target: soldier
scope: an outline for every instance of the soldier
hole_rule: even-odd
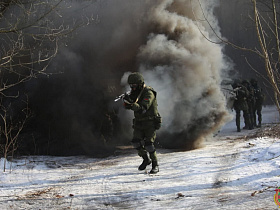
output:
[[[254,117],[253,119],[254,114],[255,100],[254,94],[254,90],[249,81],[248,80],[244,80],[243,79],[242,84],[247,89],[249,94],[247,98],[246,96],[246,99],[248,107],[248,115],[250,123],[249,125],[248,122],[247,123],[244,117],[245,123],[245,127],[242,129],[253,129],[254,125],[253,124]]]
[[[251,127],[251,125],[248,113],[248,107],[246,99],[247,98],[249,94],[247,89],[241,84],[239,80],[236,80],[232,85],[233,88],[236,96],[233,106],[234,110],[235,108],[236,116],[236,120],[237,132],[240,132],[240,117],[241,111],[243,111],[244,121],[245,119],[245,124],[250,125]]]
[[[254,90],[255,104],[253,112],[253,122],[254,126],[259,127],[261,127],[262,119],[262,114],[261,114],[263,102],[264,100],[264,95],[261,88],[258,85],[258,84],[257,80],[253,79],[251,79],[250,82]],[[256,125],[256,113],[258,116],[258,125]]]
[[[132,143],[133,147],[138,151],[138,155],[143,158],[143,162],[138,168],[138,170],[145,170],[147,165],[152,164],[152,168],[150,172],[152,174],[159,172],[158,162],[156,153],[156,149],[154,143],[156,136],[156,130],[160,128],[161,118],[158,112],[157,107],[156,92],[152,88],[145,85],[143,76],[139,73],[136,72],[129,75],[128,79],[128,83],[131,89],[131,93],[125,95],[123,99],[125,108],[130,109],[134,111],[133,127],[134,129]]]

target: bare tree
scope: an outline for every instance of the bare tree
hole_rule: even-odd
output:
[[[55,0],[51,1],[45,0],[33,0],[25,2],[27,1],[13,0],[6,0],[0,4],[0,56],[0,72],[1,78],[0,89],[0,93],[18,84],[43,74],[46,75],[46,70],[51,61],[56,55],[58,51],[59,41],[65,39],[75,28],[81,26],[75,22],[72,26],[64,24],[63,21],[58,22],[56,17],[60,17],[59,8],[62,0]]]
[[[254,11],[254,19],[253,19],[259,43],[261,49],[259,52],[259,54],[264,61],[267,77],[273,89],[274,93],[274,100],[280,114],[280,107],[279,103],[280,95],[280,78],[279,71],[280,53],[279,26],[280,28],[279,21],[279,11],[276,10],[277,6],[275,0],[261,0],[263,1],[252,0]],[[267,10],[263,11],[264,6]],[[279,10],[279,1],[278,3],[278,8]]]
[[[280,5],[279,1],[273,0],[251,0],[241,3],[248,5],[252,8],[252,16],[248,14],[248,18],[252,20],[252,25],[255,29],[258,40],[258,45],[253,48],[248,48],[241,46],[239,46],[231,41],[223,39],[215,30],[205,15],[203,9],[199,0],[199,4],[201,8],[203,17],[203,21],[206,21],[220,42],[219,43],[212,40],[208,37],[204,35],[204,37],[210,41],[218,44],[223,43],[231,46],[236,49],[250,52],[255,54],[263,60],[265,67],[266,75],[261,75],[270,85],[272,87],[274,94],[274,101],[280,115],[280,107],[279,103],[280,95],[280,74],[279,70],[280,54],[280,42],[279,31],[280,27],[279,23],[280,13],[279,15]],[[195,19],[198,21],[201,21],[200,17]],[[252,67],[252,65],[248,64]]]
[[[66,7],[67,1],[59,0],[30,0],[26,1],[18,0],[1,0],[0,5],[0,133],[2,150],[5,158],[17,148],[16,144],[20,133],[25,125],[26,121],[30,116],[30,110],[27,108],[23,109],[24,117],[20,119],[12,114],[14,109],[11,101],[15,100],[27,107],[26,101],[22,101],[21,93],[15,90],[19,85],[32,79],[42,76],[48,76],[56,72],[48,72],[46,71],[52,60],[58,53],[59,46],[70,38],[73,32],[78,28],[93,21],[84,17],[77,19],[72,18],[71,21],[65,19],[63,15],[63,11]]]
[[[14,117],[12,113],[12,108],[11,104],[5,107],[6,106],[1,106],[0,115],[1,122],[0,131],[0,145],[2,154],[4,158],[3,170],[5,173],[6,167],[6,163],[7,157],[10,155],[12,159],[17,148],[17,146],[19,135],[23,129],[28,119],[30,118],[31,114],[31,110],[29,109],[28,102],[28,97],[26,94],[26,98],[27,99],[22,102],[26,104],[25,108],[21,110],[21,116],[18,116]],[[3,100],[6,97],[2,97]]]

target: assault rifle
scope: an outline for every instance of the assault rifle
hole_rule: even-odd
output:
[[[233,98],[231,99],[237,100],[238,90],[239,90],[243,87],[236,87],[235,89],[223,88],[221,89],[228,91],[228,94],[229,92],[230,96],[227,95],[228,98]]]
[[[130,95],[131,93],[131,91],[128,91],[124,93],[119,96],[118,95],[114,101],[115,102],[120,101],[118,100],[123,99],[125,95]]]

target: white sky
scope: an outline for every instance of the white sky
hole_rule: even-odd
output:
[[[1,159],[0,186],[0,209],[118,209],[278,209],[273,199],[276,189],[280,184],[280,140],[267,137],[245,140],[245,136],[256,131],[243,130],[237,134],[234,120],[225,125],[219,134],[213,139],[206,141],[204,148],[186,152],[173,152],[166,150],[158,149],[158,153],[160,172],[154,176],[137,170],[138,166],[141,162],[135,151],[128,149],[120,151],[120,155],[102,159],[97,159],[85,157],[51,157],[41,156],[25,157],[9,162],[7,171],[3,173],[3,158]],[[274,107],[263,107],[263,118],[264,126],[272,126],[272,123],[279,122],[279,115]],[[149,171],[151,166],[147,166]]]

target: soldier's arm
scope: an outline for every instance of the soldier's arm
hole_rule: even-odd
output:
[[[143,113],[147,110],[149,109],[152,104],[155,97],[152,91],[150,90],[148,91],[146,91],[143,95],[143,99],[137,103],[135,103],[133,104],[131,109],[134,111],[142,111]]]

